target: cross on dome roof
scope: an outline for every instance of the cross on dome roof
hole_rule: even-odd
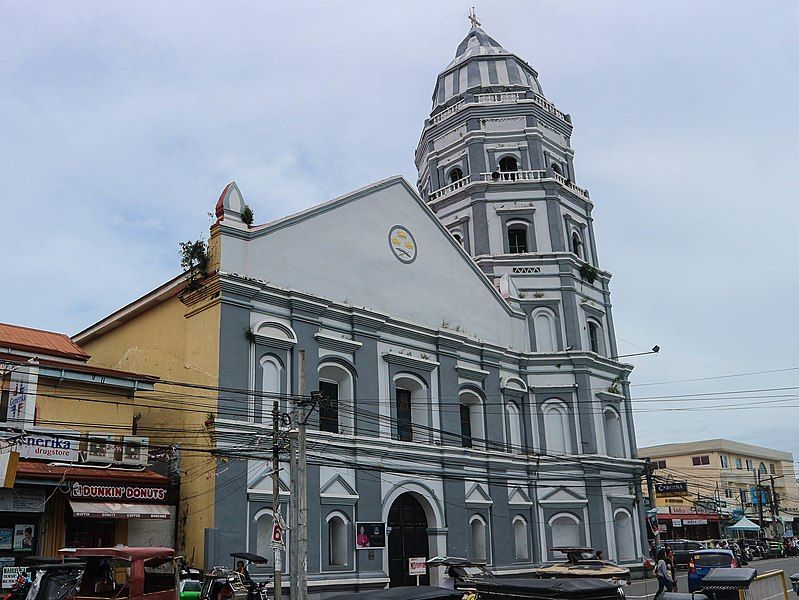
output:
[[[477,20],[475,10],[472,6],[469,12],[468,17],[471,23],[471,28],[475,28],[481,25],[481,23]]]

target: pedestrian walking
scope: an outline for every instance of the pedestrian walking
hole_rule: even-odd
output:
[[[666,560],[672,580],[672,588],[670,591],[674,592],[678,591],[677,585],[676,560],[672,548],[668,544],[665,546],[666,556]]]
[[[657,600],[664,591],[672,592],[673,580],[666,559],[666,554],[665,549],[661,549],[658,553],[656,566],[654,572],[658,580],[659,587],[653,599],[653,600]]]

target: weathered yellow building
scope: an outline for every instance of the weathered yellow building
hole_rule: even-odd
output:
[[[216,415],[216,389],[219,379],[219,342],[220,320],[219,283],[213,275],[205,280],[201,290],[189,291],[186,275],[176,278],[76,335],[74,339],[92,355],[90,363],[106,367],[153,373],[161,379],[154,394],[148,396],[147,407],[141,407],[140,426],[164,445],[179,445],[181,449],[181,485],[176,544],[178,552],[184,554],[191,564],[204,564],[204,529],[214,527],[215,479],[217,460],[210,452],[212,445],[210,425]]]
[[[722,517],[742,513],[757,523],[759,513],[754,491],[760,481],[763,503],[763,525],[777,534],[770,525],[776,521],[790,523],[794,516],[799,516],[799,492],[792,453],[724,439],[713,439],[694,442],[657,445],[638,449],[639,457],[651,459],[657,482],[686,482],[687,492],[659,493],[655,505],[662,508],[669,507],[673,520],[675,515],[693,512],[705,513],[712,512],[715,505]],[[770,492],[772,486],[776,493],[773,514]],[[699,519],[687,517],[679,521],[695,521]]]
[[[0,415],[4,428],[5,447],[21,454],[13,490],[0,490],[0,565],[11,567],[27,554],[55,555],[64,546],[110,546],[118,543],[143,544],[171,542],[175,525],[174,510],[169,510],[168,462],[156,456],[151,462],[149,450],[155,442],[139,428],[140,396],[152,391],[157,378],[127,371],[87,365],[89,354],[63,334],[0,323]]]

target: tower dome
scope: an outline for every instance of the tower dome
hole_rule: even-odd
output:
[[[531,66],[514,54],[506,50],[479,26],[473,26],[465,38],[459,45],[454,59],[438,77],[433,95],[433,103],[434,113],[441,107],[447,106],[461,99],[468,93],[486,93],[531,90],[538,94],[543,94],[537,79],[538,74]]]

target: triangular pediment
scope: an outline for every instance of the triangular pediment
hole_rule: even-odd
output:
[[[559,487],[551,491],[540,497],[539,503],[546,504],[564,503],[565,504],[583,504],[588,500],[582,495],[566,487]]]
[[[356,498],[359,496],[356,492],[340,475],[336,475],[329,481],[320,488],[320,497],[335,498]]]
[[[530,498],[524,490],[520,487],[516,487],[511,491],[509,495],[508,502],[510,506],[530,506],[533,504]]]
[[[465,500],[465,504],[482,505],[491,505],[493,502],[488,492],[483,485],[478,483],[478,484],[473,485],[466,495]]]
[[[434,329],[450,330],[519,349],[525,349],[530,345],[524,314],[509,304],[418,195],[402,177],[394,177],[288,217],[243,231],[219,223],[222,236],[220,269],[223,273],[239,275],[379,313]]]

